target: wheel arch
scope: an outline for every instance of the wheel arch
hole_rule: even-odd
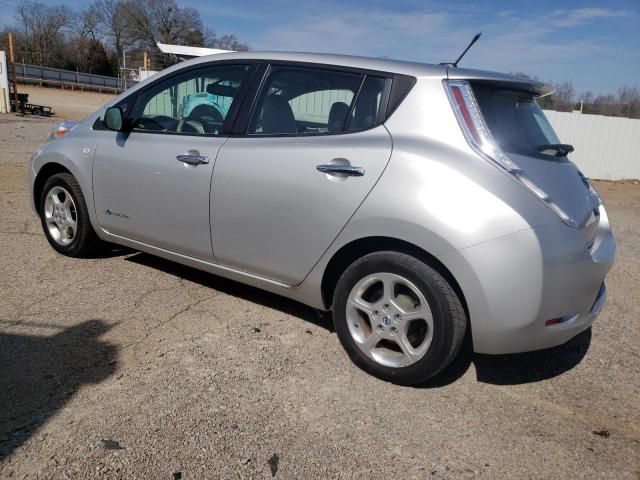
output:
[[[39,207],[40,201],[45,183],[46,183],[47,179],[56,174],[61,173],[68,173],[74,175],[71,171],[59,163],[55,162],[50,162],[43,165],[38,172],[35,179],[32,195],[33,195],[33,203],[36,207],[36,211]]]
[[[433,268],[444,277],[458,296],[469,319],[469,311],[464,293],[460,285],[449,269],[433,255],[422,248],[409,242],[392,237],[378,236],[357,239],[343,246],[334,254],[324,270],[321,285],[321,293],[325,308],[330,309],[333,302],[334,289],[342,273],[356,260],[368,254],[380,251],[393,251],[413,256]],[[470,321],[468,327],[470,330]]]

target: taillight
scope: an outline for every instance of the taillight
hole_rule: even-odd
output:
[[[477,143],[480,144],[481,140],[479,135],[475,127],[469,111],[466,104],[461,91],[457,85],[452,85],[450,88],[453,94],[459,111],[470,134]]]
[[[577,222],[567,214],[532,180],[526,175],[525,171],[509,158],[499,147],[493,138],[483,118],[470,84],[466,81],[454,80],[444,80],[445,88],[459,124],[469,145],[484,158],[490,161],[508,173],[523,186],[541,200],[560,217],[563,222],[572,227],[577,227]]]

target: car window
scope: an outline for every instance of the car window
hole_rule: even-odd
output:
[[[159,83],[143,94],[137,103],[132,118],[134,119],[132,124],[135,131],[167,132],[194,135],[219,134],[239,89],[246,76],[249,67],[245,65],[224,65],[194,70]]]
[[[508,152],[541,158],[554,161],[563,161],[563,157],[550,154],[541,153],[545,145],[556,145],[561,143],[549,122],[540,108],[531,92],[502,88],[498,86],[477,84],[473,86],[474,92],[485,120],[494,138],[501,148]]]
[[[371,127],[378,123],[380,119],[380,110],[386,79],[381,77],[367,76],[360,91],[349,121],[348,127],[348,131],[363,130]]]
[[[275,67],[271,71],[262,90],[249,125],[249,134],[318,134],[343,131],[346,124],[352,102],[362,83],[362,75],[324,70],[292,67]]]

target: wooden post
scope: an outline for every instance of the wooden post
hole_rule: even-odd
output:
[[[145,66],[143,68],[146,72],[148,69],[148,53],[146,49],[145,49],[143,53],[144,53],[143,65]]]
[[[9,63],[11,67],[11,84],[13,92],[13,97],[15,108],[16,113],[18,113],[19,104],[18,99],[17,85],[16,78],[16,69],[14,61],[13,40],[11,31],[8,34],[9,59]]]

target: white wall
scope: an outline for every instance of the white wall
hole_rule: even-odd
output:
[[[9,101],[8,72],[7,65],[6,56],[5,52],[0,50],[0,113],[8,113],[10,104]]]
[[[640,120],[566,112],[545,111],[546,115],[563,143],[574,145],[575,151],[568,156],[581,170],[587,177],[597,179],[617,180],[628,179],[640,179]]]

